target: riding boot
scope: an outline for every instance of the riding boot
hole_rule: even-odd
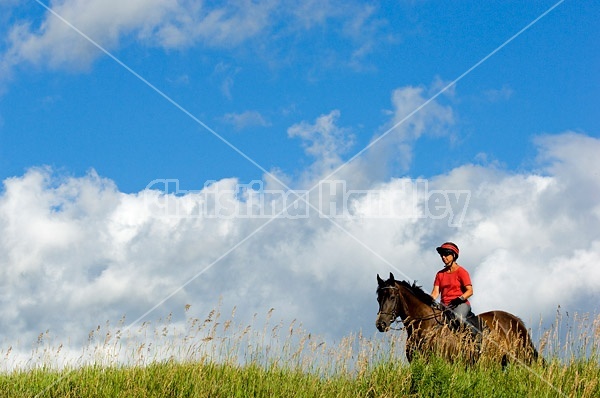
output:
[[[483,325],[482,326],[480,319],[475,315],[471,311],[465,320],[465,324],[470,327],[473,332],[478,334],[481,333]]]
[[[479,351],[481,350],[481,346],[483,338],[483,323],[480,318],[478,318],[474,313],[470,312],[464,323],[471,333],[473,339],[477,345]]]
[[[454,331],[458,331],[460,328],[462,323],[459,318],[452,310],[447,309],[443,311],[443,317],[444,315],[445,322],[450,330]]]

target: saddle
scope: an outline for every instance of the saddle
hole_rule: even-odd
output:
[[[445,307],[437,303],[436,304],[437,309],[441,310],[443,315],[442,318],[444,323],[448,326],[450,330],[457,331],[465,329],[469,330],[473,336],[473,337],[480,338],[486,325],[485,322],[471,311],[468,314],[464,322],[454,313],[451,308]]]

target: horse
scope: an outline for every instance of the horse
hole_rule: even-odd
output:
[[[390,277],[386,282],[377,275],[378,286],[377,297],[379,308],[375,324],[379,332],[387,332],[399,317],[407,333],[406,348],[406,357],[410,363],[417,354],[437,353],[450,362],[462,360],[472,365],[481,358],[500,362],[503,368],[507,366],[509,359],[515,359],[529,365],[538,360],[538,353],[523,321],[519,318],[507,312],[498,310],[482,313],[477,316],[480,335],[474,335],[472,328],[462,327],[457,330],[451,326],[444,313],[451,311],[437,303],[431,296],[414,283],[396,280],[390,271]]]

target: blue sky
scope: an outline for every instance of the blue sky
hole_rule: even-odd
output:
[[[598,97],[600,93],[599,6],[593,2],[564,1],[464,2],[409,1],[376,3],[352,2],[275,2],[113,1],[23,2],[0,1],[0,179],[4,184],[0,196],[2,306],[9,327],[0,332],[0,344],[34,340],[45,329],[83,345],[90,326],[126,315],[133,321],[175,311],[175,322],[183,322],[185,303],[202,314],[223,296],[223,306],[240,306],[242,314],[264,313],[275,307],[284,319],[300,318],[311,331],[336,339],[358,329],[373,332],[375,275],[394,271],[396,276],[420,281],[428,290],[440,263],[433,249],[447,239],[460,243],[461,259],[474,277],[474,311],[503,308],[536,325],[540,317],[552,320],[557,307],[593,313],[597,302],[600,204]],[[204,202],[208,181],[217,191],[259,180],[265,186],[309,190],[322,180],[343,180],[350,188],[375,191],[382,197],[397,198],[394,211],[414,216],[368,218],[375,208],[365,197],[353,203],[353,217],[331,220],[316,214],[301,220],[199,217],[193,208]],[[447,218],[434,218],[429,193],[470,193],[458,218],[454,207]],[[180,196],[170,197],[144,188],[161,179],[179,180]],[[170,201],[178,211],[165,218],[160,205]],[[428,189],[413,203],[409,194],[426,182]],[[105,53],[80,35],[95,41]]]
[[[396,5],[339,4],[309,5],[292,8],[270,5],[256,11],[263,13],[265,21],[248,22],[248,30],[194,37],[179,45],[161,46],[160,38],[142,32],[144,22],[123,18],[114,38],[97,26],[77,26],[113,55],[267,170],[277,168],[293,177],[309,163],[299,141],[287,136],[289,126],[339,109],[339,124],[355,137],[355,145],[344,155],[346,159],[365,146],[389,119],[392,90],[406,86],[423,87],[425,99],[447,85],[556,3],[552,2],[476,3],[402,2]],[[81,54],[52,55],[53,36],[46,30],[46,42],[34,61],[27,59],[7,60],[16,43],[4,40],[5,68],[2,99],[2,178],[19,175],[32,166],[48,165],[74,175],[82,175],[92,168],[112,180],[125,192],[137,192],[155,178],[178,178],[191,189],[201,187],[205,181],[234,176],[243,180],[261,179],[263,173],[109,57],[70,31],[66,37],[84,48]],[[599,82],[594,77],[598,67],[596,8],[592,3],[565,2],[460,81],[442,101],[451,104],[456,117],[450,133],[426,134],[414,147],[414,160],[407,169],[390,167],[388,176],[431,176],[466,162],[494,161],[509,169],[529,168],[535,155],[530,136],[573,129],[592,134],[599,129],[593,110]],[[8,2],[3,31],[10,32],[17,24],[30,23],[28,34],[42,42],[43,24],[62,24],[35,1],[12,6]],[[235,18],[251,18],[243,2],[202,10],[197,17],[223,6]]]

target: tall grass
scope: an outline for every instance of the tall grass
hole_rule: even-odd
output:
[[[247,327],[233,323],[235,312],[225,321],[216,309],[202,319],[189,317],[184,324],[172,323],[170,316],[154,324],[145,323],[134,329],[125,327],[124,319],[115,326],[107,324],[99,326],[90,332],[86,349],[76,355],[60,345],[53,345],[48,333],[41,334],[30,358],[11,361],[12,349],[5,349],[3,362],[19,365],[0,373],[0,397],[273,397],[396,397],[400,396],[453,397],[474,395],[496,397],[534,396],[539,397],[600,397],[600,317],[561,315],[559,311],[554,325],[542,333],[537,346],[547,362],[529,367],[515,361],[504,370],[499,364],[479,363],[468,368],[461,364],[450,364],[436,357],[418,358],[409,365],[404,358],[405,333],[398,331],[376,336],[348,335],[336,343],[330,343],[308,332],[295,322],[288,325],[271,324],[272,311],[260,327],[255,319]]]

